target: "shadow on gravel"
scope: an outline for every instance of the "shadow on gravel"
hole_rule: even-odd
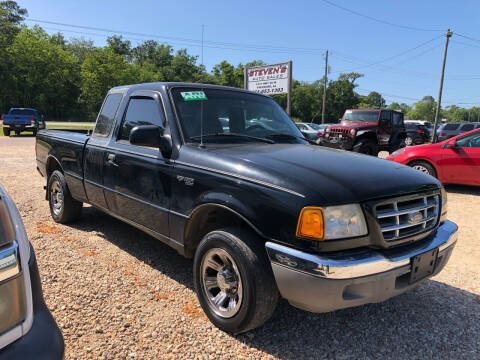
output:
[[[409,292],[383,303],[370,305],[323,314],[313,314],[293,308],[284,300],[280,301],[275,314],[262,328],[233,337],[249,346],[284,360],[309,359],[324,359],[390,358],[395,359],[418,358],[463,358],[468,359],[479,358],[480,330],[480,296],[433,280],[428,280],[418,290]],[[70,225],[76,229],[100,233],[106,240],[188,288],[193,289],[192,274],[192,261],[184,258],[169,247],[136,229],[93,208],[86,207],[81,220]]]
[[[471,186],[465,185],[457,185],[451,184],[453,185],[445,185],[447,192],[462,194],[480,196],[480,187]]]

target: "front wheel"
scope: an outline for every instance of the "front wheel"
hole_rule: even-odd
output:
[[[195,289],[200,303],[204,311],[212,323],[223,331],[236,334],[248,331],[260,326],[270,318],[274,311],[278,300],[278,292],[262,241],[250,233],[239,229],[223,229],[208,233],[203,239],[197,249],[194,260],[194,279]]]
[[[4,129],[3,131],[5,136],[10,137],[10,129],[4,128]]]
[[[408,165],[415,169],[421,172],[425,173],[434,177],[438,177],[437,176],[436,172],[432,165],[425,161],[413,161]]]
[[[368,155],[377,156],[378,156],[378,149],[377,145],[374,141],[365,139],[364,139],[357,141],[353,147],[353,151],[356,152]]]
[[[49,178],[47,187],[48,191],[48,197],[51,215],[54,221],[58,223],[67,223],[75,220],[80,217],[83,205],[83,203],[74,199],[71,195],[62,172],[55,170]]]

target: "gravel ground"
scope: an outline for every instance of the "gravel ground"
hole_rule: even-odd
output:
[[[68,226],[56,225],[50,218],[43,190],[44,180],[35,170],[33,138],[4,138],[0,139],[0,180],[15,201],[23,217],[27,232],[36,252],[46,301],[64,334],[66,346],[66,359],[261,359],[296,359],[327,358],[335,359],[382,358],[399,359],[416,358],[480,358],[480,260],[478,218],[480,211],[480,188],[449,186],[449,218],[459,224],[459,241],[450,261],[442,273],[425,283],[418,289],[385,302],[324,314],[313,314],[295,309],[282,300],[273,317],[264,327],[240,336],[231,336],[213,327],[202,312],[193,290],[191,260],[186,260],[168,247],[137,230],[90,207],[86,207],[81,220]]]

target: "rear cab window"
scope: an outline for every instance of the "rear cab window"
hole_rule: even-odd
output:
[[[121,101],[123,94],[119,93],[114,93],[107,95],[99,115],[97,119],[93,135],[101,137],[108,137],[113,127],[114,118]]]
[[[136,126],[143,125],[155,125],[160,127],[164,127],[165,120],[157,102],[153,98],[147,97],[132,97],[129,101],[120,130],[117,141],[123,140],[128,142],[131,130]]]

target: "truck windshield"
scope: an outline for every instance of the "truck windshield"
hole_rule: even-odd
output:
[[[378,122],[379,112],[377,111],[346,111],[344,116],[343,119],[345,121],[350,121],[369,122]]]
[[[199,142],[203,127],[203,135],[210,135],[203,138],[203,142],[213,142],[230,143],[242,141],[252,141],[271,138],[271,135],[280,134],[287,136],[279,136],[274,139],[275,142],[289,142],[304,143],[303,136],[294,123],[274,100],[264,96],[229,90],[190,88],[173,88],[172,95],[186,142]],[[220,134],[230,134],[224,136]]]
[[[35,112],[33,110],[21,109],[14,109],[10,111],[10,115],[18,115],[31,116],[35,116]]]

